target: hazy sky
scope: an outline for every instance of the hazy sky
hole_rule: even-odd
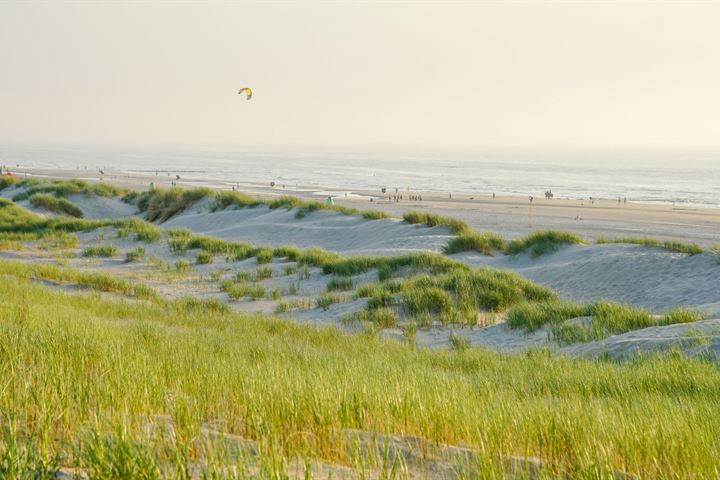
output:
[[[327,3],[313,2],[192,4],[152,3],[5,3],[0,4],[0,141],[56,141],[139,145],[342,146],[464,147],[485,146],[548,147],[719,147],[720,139],[720,4],[527,2],[519,3]],[[249,102],[236,95],[239,87],[248,85],[256,91]]]

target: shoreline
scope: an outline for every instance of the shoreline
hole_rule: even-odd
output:
[[[324,197],[317,193],[337,194],[333,201],[339,205],[368,210],[382,210],[393,216],[400,217],[408,210],[421,210],[457,218],[465,221],[478,231],[489,230],[510,238],[520,237],[538,229],[555,229],[572,231],[594,241],[600,236],[651,237],[663,240],[691,241],[706,247],[720,243],[720,208],[698,207],[632,202],[618,204],[617,200],[598,199],[593,203],[586,199],[534,198],[531,206],[527,197],[508,195],[497,195],[494,200],[491,195],[453,194],[451,199],[447,194],[417,191],[409,193],[422,196],[422,201],[407,200],[408,192],[398,192],[404,199],[398,202],[379,197],[380,192],[369,189],[352,190],[352,196],[341,196],[346,190],[331,186],[322,188],[316,186],[300,185],[295,188],[272,187],[255,183],[239,183],[239,191],[265,198],[292,195],[308,200],[324,201]],[[147,189],[151,182],[160,187],[169,187],[176,178],[171,176],[141,174],[122,171],[107,171],[102,176],[94,170],[69,170],[20,168],[13,170],[20,175],[65,179],[76,178],[91,182],[106,181],[126,188]],[[181,177],[177,184],[184,187],[207,187],[220,190],[231,190],[236,183],[207,179],[185,179]]]

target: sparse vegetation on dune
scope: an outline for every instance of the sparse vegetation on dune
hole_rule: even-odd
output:
[[[201,250],[197,253],[196,258],[196,262],[199,264],[210,264],[212,263],[214,259],[214,255],[210,252],[205,250]]]
[[[87,257],[97,257],[108,258],[113,257],[117,255],[117,247],[111,244],[105,244],[101,245],[97,245],[88,247],[83,250],[82,256]]]
[[[0,190],[4,190],[4,189],[15,185],[21,181],[18,177],[7,175],[0,175]]]
[[[82,210],[70,201],[64,198],[60,198],[47,194],[42,194],[38,193],[29,197],[30,204],[34,207],[44,209],[54,213],[78,218],[82,218],[83,214]]]
[[[259,206],[264,204],[263,200],[256,199],[249,195],[238,192],[229,192],[225,191],[223,192],[219,192],[215,195],[214,200],[210,206],[210,210],[214,212],[215,211],[226,209],[231,207],[234,208],[242,208]]]
[[[685,243],[677,241],[663,240],[665,241],[644,237],[613,237],[613,238],[601,236],[596,239],[596,244],[618,243],[642,245],[650,247],[661,248],[669,251],[694,255],[702,253],[703,249],[695,243]]]
[[[451,254],[468,251],[475,251],[487,255],[492,255],[497,251],[502,252],[505,246],[505,241],[497,234],[490,232],[485,232],[481,233],[475,232],[466,232],[451,239],[443,249],[444,254]]]
[[[510,241],[505,245],[505,253],[511,255],[516,255],[522,253],[527,253],[533,258],[556,251],[560,247],[564,245],[580,244],[585,243],[583,239],[574,233],[554,230],[538,230],[523,238]]]
[[[136,234],[136,239],[148,241],[159,238],[160,230],[155,226],[138,218],[120,219],[101,219],[95,220],[68,218],[64,217],[48,218],[35,214],[8,200],[0,199],[0,238],[5,235],[12,235],[23,234],[27,236],[26,240],[37,239],[47,235],[52,235],[62,232],[75,232],[95,230],[104,227],[115,227],[126,236],[130,233]]]
[[[387,218],[389,217],[385,212],[378,210],[368,210],[364,211],[338,205],[328,205],[322,202],[304,200],[297,197],[285,195],[272,200],[261,200],[240,192],[218,192],[215,196],[214,202],[210,206],[211,211],[216,211],[228,208],[249,208],[264,205],[271,209],[283,208],[296,210],[296,218],[303,218],[311,212],[319,210],[328,210],[333,211],[347,215],[359,215],[367,219],[373,220]]]
[[[214,194],[213,190],[206,188],[183,189],[178,187],[174,187],[170,189],[164,189],[156,188],[137,194],[134,199],[136,206],[140,211],[145,213],[147,220],[163,222],[175,215],[185,210],[197,202]]]
[[[455,269],[445,273],[416,275],[395,281],[363,285],[356,290],[356,298],[368,298],[367,310],[396,306],[404,312],[408,318],[417,320],[420,324],[426,324],[434,319],[446,323],[476,324],[479,313],[486,311],[501,311],[520,303],[531,301],[549,301],[556,300],[555,294],[549,290],[510,272],[482,268],[477,270]]]
[[[715,477],[717,470],[717,432],[720,428],[720,370],[713,363],[676,356],[642,358],[623,363],[564,358],[541,350],[512,356],[466,347],[459,338],[454,351],[432,351],[378,339],[376,335],[350,336],[333,329],[315,329],[273,319],[230,313],[221,304],[191,299],[168,303],[107,300],[90,295],[65,294],[22,280],[0,277],[4,308],[0,309],[0,344],[2,348],[0,403],[4,421],[0,441],[0,477],[15,478],[33,472],[34,478],[53,477],[59,465],[100,478],[188,478],[184,471],[221,479],[234,470],[241,477],[286,478],[292,458],[308,464],[315,459],[369,472],[384,465],[415,465],[382,451],[405,452],[401,447],[358,448],[363,435],[399,434],[427,440],[430,455],[434,446],[455,445],[465,461],[453,468],[468,477],[500,478],[513,474],[508,458],[538,458],[532,467],[536,478],[607,478],[625,475],[652,478]],[[250,443],[253,453],[237,455],[237,448]]]
[[[124,195],[128,193],[128,191],[103,182],[97,183],[91,183],[81,180],[76,179],[64,180],[52,180],[29,178],[15,183],[16,187],[24,188],[23,192],[19,193],[13,197],[13,201],[19,201],[27,199],[37,194],[51,194],[55,197],[59,198],[63,198],[73,195],[82,194],[88,196],[113,197]]]
[[[653,315],[644,309],[614,302],[600,300],[583,305],[575,303],[557,301],[524,303],[513,307],[508,311],[507,318],[508,326],[531,332],[543,327],[548,326],[552,338],[563,344],[593,341],[634,330],[655,326],[694,322],[703,319],[701,312],[683,308],[675,308],[661,315]],[[576,322],[568,320],[584,317]]]
[[[137,247],[125,253],[126,255],[125,262],[130,263],[145,260],[145,249],[142,247]]]
[[[452,233],[456,235],[460,235],[473,233],[473,231],[468,224],[463,221],[453,218],[427,212],[409,211],[402,216],[404,221],[411,224],[424,224],[429,227],[432,227],[440,225],[449,227]]]
[[[47,264],[28,264],[16,261],[0,260],[0,274],[15,277],[19,279],[41,279],[60,284],[75,284],[83,287],[105,292],[117,293],[146,300],[160,300],[154,290],[138,282],[128,282],[105,273],[91,272],[85,272],[75,269]]]
[[[335,277],[330,279],[327,284],[326,288],[328,292],[337,291],[347,291],[352,290],[353,286],[353,282],[351,278],[347,277]]]

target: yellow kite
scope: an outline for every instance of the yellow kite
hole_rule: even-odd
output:
[[[242,95],[245,92],[247,96],[246,97],[247,100],[250,100],[252,97],[252,90],[248,87],[244,87],[239,90],[238,94]]]

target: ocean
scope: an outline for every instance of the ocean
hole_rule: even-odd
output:
[[[631,201],[720,208],[720,152],[675,151],[671,152],[590,150],[534,151],[515,151],[498,149],[477,151],[362,151],[296,150],[192,148],[125,148],[0,144],[0,165],[25,167],[75,169],[104,169],[177,175],[187,179],[201,179],[220,184],[267,185],[271,182],[291,188],[297,186],[320,190],[326,187],[345,191],[390,189],[471,194],[502,194],[542,196],[547,189],[559,198],[626,198]]]

